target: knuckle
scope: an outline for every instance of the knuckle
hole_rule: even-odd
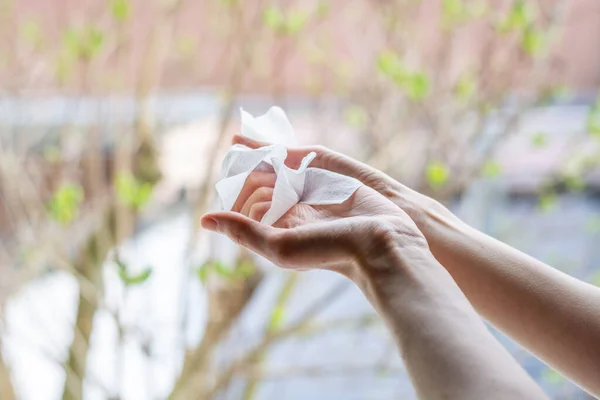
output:
[[[325,146],[321,145],[316,145],[312,147],[311,150],[315,152],[319,155],[323,155],[329,153],[330,153],[330,149]]]
[[[389,222],[385,220],[372,221],[370,229],[371,231],[372,244],[377,247],[386,250],[392,247],[394,243],[394,237],[395,227]]]
[[[272,188],[264,186],[259,188],[255,191],[256,195],[260,197],[260,198],[272,196],[273,190],[273,188]]]
[[[258,180],[258,177],[257,172],[252,172],[247,178],[245,183],[246,183],[247,186],[252,186],[256,184]]]
[[[369,237],[368,250],[371,254],[383,254],[394,249],[410,247],[428,247],[426,240],[417,228],[412,226],[402,219],[387,219],[377,219],[371,221],[369,229],[370,233]]]
[[[249,213],[249,217],[254,220],[258,220],[268,209],[270,205],[269,204],[269,203],[264,202],[262,203],[256,203],[251,206]]]

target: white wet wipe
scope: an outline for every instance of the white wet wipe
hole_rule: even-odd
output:
[[[273,144],[257,149],[252,149],[246,146],[237,144],[232,146],[226,154],[223,162],[221,179],[217,182],[216,187],[222,209],[229,211],[233,208],[248,176],[254,171],[274,171],[277,176],[270,208],[260,221],[271,226],[298,202],[314,205],[340,204],[347,200],[361,185],[360,181],[350,177],[318,168],[308,168],[316,156],[314,151],[305,156],[297,170],[285,166],[287,156],[286,146],[296,146],[296,137],[292,126],[283,110],[278,107],[271,107],[267,113],[255,118],[241,108],[241,134],[248,138]]]

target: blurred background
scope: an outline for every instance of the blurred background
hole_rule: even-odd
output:
[[[276,104],[285,109],[302,143],[326,145],[376,166],[399,180],[444,202],[470,224],[576,277],[600,286],[600,47],[600,2],[593,0],[295,0],[0,0],[0,399],[416,399],[395,346],[362,294],[350,283],[330,272],[285,272],[198,228],[201,214],[216,207],[214,185],[232,134],[238,132],[240,105],[257,116]],[[588,395],[506,337],[494,332],[552,399],[589,399]]]

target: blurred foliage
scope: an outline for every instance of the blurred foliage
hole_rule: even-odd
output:
[[[521,45],[525,53],[531,56],[536,56],[543,52],[545,48],[547,39],[545,35],[541,30],[530,25],[523,32],[521,39]]]
[[[548,144],[548,137],[546,133],[542,132],[538,132],[533,135],[531,142],[534,147],[538,148],[542,148],[547,146]]]
[[[110,0],[110,7],[111,13],[114,19],[119,22],[124,22],[130,17],[131,11],[130,3],[126,0]]]
[[[286,306],[293,292],[293,290],[298,280],[298,274],[294,272],[289,272],[287,277],[280,291],[277,299],[271,311],[267,327],[267,332],[272,333],[276,332],[281,327],[286,316]]]
[[[474,95],[477,91],[477,83],[476,78],[474,74],[470,72],[466,72],[461,74],[456,84],[454,89],[456,97],[463,102],[467,102],[472,99]]]
[[[38,21],[34,19],[30,19],[23,22],[21,26],[21,33],[25,41],[34,49],[39,48],[43,43],[43,33],[40,25]]]
[[[148,280],[152,274],[152,269],[148,267],[143,269],[142,271],[136,274],[132,274],[128,273],[128,269],[126,265],[122,262],[120,260],[116,260],[117,269],[119,277],[123,283],[127,286],[133,286],[142,284]]]
[[[366,127],[368,120],[368,116],[365,109],[363,107],[356,105],[348,105],[344,110],[343,116],[346,123],[351,127],[358,130],[362,130]]]
[[[450,29],[453,25],[467,22],[471,20],[483,17],[488,11],[488,7],[487,2],[475,0],[442,0],[442,13],[443,17],[442,22],[442,27],[445,29]]]
[[[300,9],[293,9],[285,13],[277,6],[273,4],[269,4],[263,11],[263,24],[277,34],[286,35],[297,35],[305,26],[309,20],[309,13]]]
[[[426,170],[426,178],[429,185],[432,189],[437,190],[441,189],[448,181],[450,173],[447,167],[444,163],[438,162],[433,162],[428,164]]]
[[[244,280],[252,276],[256,271],[256,267],[253,261],[246,259],[242,259],[235,265],[230,267],[217,260],[210,260],[196,268],[196,273],[198,277],[203,284],[207,284],[210,277],[213,274],[218,277],[227,281]]]
[[[484,164],[482,168],[482,175],[488,178],[493,178],[497,177],[501,174],[502,170],[500,165],[497,162],[493,161],[489,161],[485,163]]]
[[[414,101],[423,100],[428,94],[430,90],[430,79],[424,71],[419,71],[409,70],[404,64],[398,54],[390,50],[384,50],[379,55],[377,61],[377,68],[383,75],[391,79],[402,91],[408,98]]]
[[[534,22],[536,11],[532,2],[524,0],[517,0],[512,2],[512,6],[506,16],[502,19],[498,25],[499,32],[506,33],[512,31],[523,31]]]
[[[587,129],[590,134],[600,139],[600,95],[594,104],[590,109],[587,118]]]
[[[59,187],[53,194],[48,204],[48,208],[49,214],[53,219],[61,224],[66,225],[70,224],[78,214],[81,205],[84,199],[84,190],[80,185],[68,183]]]
[[[570,97],[571,93],[570,89],[566,85],[560,84],[552,85],[545,87],[541,90],[538,105],[543,106],[547,105],[554,101],[566,100]]]
[[[131,173],[125,172],[121,172],[116,177],[115,186],[118,197],[122,203],[133,209],[140,209],[148,202],[151,196],[153,187],[151,183],[137,180]]]
[[[511,0],[506,9],[491,1],[461,0],[435,0],[442,13],[426,30],[426,41],[413,20],[425,2],[418,0],[361,3],[355,10],[349,1],[342,7],[330,1],[302,2],[266,1],[259,6],[242,0],[216,0],[207,5],[216,23],[198,17],[198,31],[184,24],[186,9],[179,0],[162,0],[157,9],[129,0],[103,0],[100,5],[102,18],[75,7],[76,19],[68,10],[68,25],[57,25],[58,38],[51,38],[53,26],[40,14],[16,22],[19,54],[0,58],[0,70],[12,62],[20,67],[22,54],[36,54],[54,75],[40,79],[58,83],[60,93],[94,96],[108,92],[105,82],[119,80],[117,92],[134,98],[141,111],[152,96],[173,90],[170,74],[177,75],[174,80],[187,90],[214,84],[218,93],[225,93],[223,104],[233,104],[241,93],[254,90],[253,82],[260,82],[259,90],[285,102],[289,96],[286,85],[300,82],[311,89],[307,96],[316,108],[335,96],[344,106],[340,114],[345,124],[361,135],[359,143],[370,143],[355,156],[387,163],[390,143],[406,143],[410,152],[420,151],[409,142],[413,133],[432,147],[415,157],[418,162],[410,184],[419,190],[431,189],[440,201],[447,201],[465,186],[462,177],[496,178],[504,172],[491,153],[470,164],[480,153],[481,136],[499,109],[513,104],[515,84],[542,105],[564,98],[568,90],[556,74],[547,79],[554,64],[543,64],[554,44],[549,14],[540,1]],[[114,178],[112,194],[132,215],[148,204],[160,172],[155,164],[156,148],[145,147],[133,164],[132,173],[121,171],[117,163],[109,171]],[[202,284],[238,288],[250,299],[249,278],[258,272],[253,260],[242,260],[230,265],[211,259],[192,269]],[[82,213],[84,186],[71,183],[56,188],[46,205],[50,219],[66,226],[75,222]],[[553,188],[584,190],[586,165],[568,165],[553,178],[553,186],[545,185],[539,190],[539,211],[555,210],[559,199]],[[297,280],[296,274],[289,274],[265,320],[266,335],[282,331]],[[493,37],[486,52],[459,60],[461,65],[455,68],[456,50],[464,45],[461,30],[484,27]],[[348,26],[368,17],[369,26],[357,37],[372,46],[370,34],[377,38],[369,52],[359,53],[361,43],[349,43],[350,48],[339,51],[337,18]],[[52,144],[43,147],[42,156],[52,168],[69,170],[72,154]],[[144,284],[152,275],[152,267],[132,273],[122,261],[116,260],[117,274],[126,287]],[[303,82],[303,72],[288,78],[282,74],[283,85],[276,88],[270,71],[280,70],[280,64],[307,63],[311,75]],[[600,139],[600,97],[587,114],[587,131]],[[15,8],[10,0],[0,0],[0,25],[11,20]],[[154,135],[155,126],[139,115],[131,116],[144,122],[131,129]],[[548,143],[548,136],[540,131],[531,136],[531,147],[544,148]],[[204,45],[208,44],[210,59],[218,59],[217,71],[201,72],[208,65]],[[217,304],[219,318],[226,316],[230,300],[243,297],[231,296]],[[405,179],[403,167],[391,160],[388,173]],[[600,233],[598,218],[592,218],[585,224],[588,234]],[[224,133],[231,119],[231,108],[223,107],[221,121]],[[146,20],[152,25],[139,42],[136,36]],[[214,377],[216,371],[196,371],[195,380],[202,381],[205,372]],[[549,381],[559,382],[551,369],[543,376]],[[600,287],[600,274],[596,273],[588,278]],[[499,133],[502,138],[515,129],[509,122],[507,131]],[[133,72],[130,82],[124,77],[130,66]],[[528,110],[527,105],[517,104],[520,113]],[[101,242],[93,235],[90,244]],[[193,204],[200,211],[207,205]],[[208,398],[194,392],[193,398]],[[435,40],[439,50],[428,41]],[[456,151],[462,142],[469,143]],[[227,331],[218,333],[225,338]]]
[[[550,191],[546,191],[539,195],[538,204],[538,209],[542,212],[549,212],[556,209],[558,205],[558,198],[556,193]]]
[[[105,43],[105,37],[103,32],[94,26],[89,26],[83,29],[70,28],[66,30],[63,36],[63,45],[67,55],[73,59],[77,59],[83,61],[89,61],[97,56]]]
[[[185,59],[189,59],[193,58],[196,49],[198,45],[197,40],[193,37],[185,35],[187,36],[180,36],[176,38],[175,42],[177,50],[180,56]]]
[[[53,145],[48,145],[50,146],[45,146],[43,150],[43,156],[46,161],[51,164],[55,164],[59,163],[62,157],[61,153],[61,149],[57,146]]]

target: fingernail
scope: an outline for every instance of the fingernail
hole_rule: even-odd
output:
[[[215,219],[211,218],[207,217],[209,218],[203,218],[202,221],[202,225],[205,229],[213,231],[218,231],[218,223]]]

